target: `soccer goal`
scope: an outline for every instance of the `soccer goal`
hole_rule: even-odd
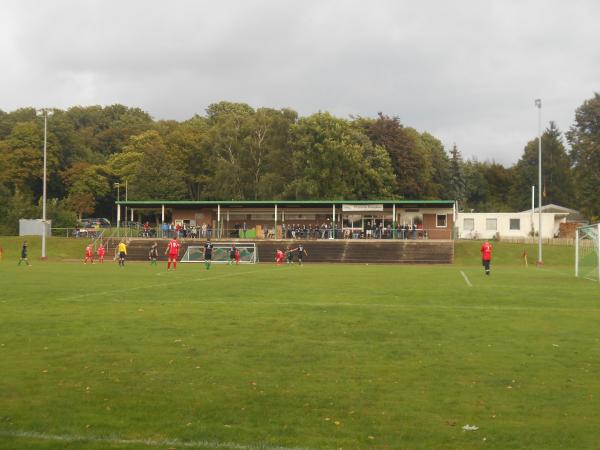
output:
[[[600,224],[581,227],[576,230],[575,254],[575,276],[590,279],[596,281],[600,281],[600,243],[599,239],[600,231]]]
[[[240,256],[239,264],[253,264],[258,262],[258,251],[255,243],[236,243],[235,245],[239,252]],[[231,243],[213,243],[212,260],[213,263],[228,263],[230,260]],[[204,262],[204,246],[189,245],[180,262],[187,263],[187,262],[192,263]]]

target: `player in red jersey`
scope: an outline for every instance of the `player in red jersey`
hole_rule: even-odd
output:
[[[100,245],[97,250],[97,254],[99,262],[99,263],[103,263],[106,251],[106,250],[103,244],[101,242]]]
[[[283,251],[279,249],[277,249],[275,257],[276,264],[279,265],[283,264],[285,256]]]
[[[168,244],[167,248],[164,255],[168,255],[167,271],[168,269],[169,271],[172,261],[174,270],[176,270],[177,259],[179,252],[180,245],[176,235]]]
[[[485,241],[482,245],[481,247],[482,261],[482,266],[483,264],[485,270],[485,274],[489,276],[490,274],[490,265],[492,257],[492,246],[489,241]]]
[[[85,265],[89,261],[93,264],[94,264],[93,255],[92,244],[90,243],[86,248],[85,252],[85,256],[84,263]]]

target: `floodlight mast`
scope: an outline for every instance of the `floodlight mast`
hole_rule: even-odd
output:
[[[538,217],[539,221],[538,230],[538,258],[537,265],[543,265],[542,250],[542,180],[542,155],[541,132],[541,117],[542,99],[535,99],[535,105],[538,109],[538,179]]]
[[[46,237],[47,229],[46,225],[47,219],[46,211],[47,191],[47,123],[48,117],[52,115],[52,111],[44,108],[37,111],[37,116],[44,116],[44,131],[43,154],[43,189],[42,212],[42,237],[41,260],[47,260],[46,251]]]
[[[112,185],[117,189],[117,236],[120,237],[120,207],[121,209],[120,200],[120,182],[116,182]]]

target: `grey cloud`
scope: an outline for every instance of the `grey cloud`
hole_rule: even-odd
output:
[[[183,119],[202,112],[209,103],[220,100],[246,101],[255,106],[291,107],[306,115],[323,109],[345,117],[352,115],[373,116],[380,111],[400,117],[404,124],[437,135],[449,148],[455,141],[466,157],[474,156],[509,164],[517,161],[525,144],[537,134],[537,115],[532,99],[544,98],[544,122],[554,119],[564,132],[572,124],[574,109],[597,90],[600,65],[594,42],[600,42],[600,32],[595,23],[600,7],[594,0],[570,2],[552,1],[455,2],[251,1],[200,2],[192,1],[3,1],[0,17],[0,56],[6,64],[0,91],[0,108],[7,110],[30,105],[51,105],[64,108],[77,104],[107,104],[118,102],[144,108],[156,118]]]

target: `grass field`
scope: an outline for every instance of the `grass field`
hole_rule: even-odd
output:
[[[600,441],[600,330],[600,285],[573,277],[572,248],[546,248],[544,269],[521,266],[522,246],[497,244],[491,277],[485,277],[478,263],[478,243],[458,243],[454,266],[331,265],[277,266],[215,266],[208,272],[199,265],[179,265],[176,273],[138,263],[120,269],[113,263],[101,265],[33,261],[32,268],[15,266],[19,240],[0,238],[6,252],[0,270],[0,449],[196,448],[201,449],[362,449],[597,448]],[[49,255],[80,256],[83,241],[51,240]],[[466,423],[480,427],[477,431],[462,431]]]

